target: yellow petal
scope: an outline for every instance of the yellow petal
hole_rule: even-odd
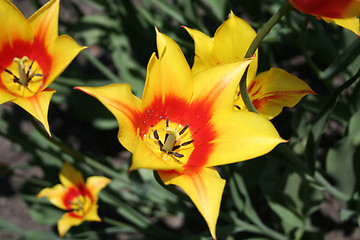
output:
[[[158,170],[170,170],[175,169],[182,170],[183,168],[178,164],[172,162],[166,161],[162,159],[150,149],[150,147],[138,136],[137,138],[135,150],[134,150],[132,158],[132,163],[129,170],[130,171],[136,170],[142,168]]]
[[[193,81],[191,71],[185,58],[180,48],[172,39],[161,33],[156,30],[158,54],[158,58],[153,54],[150,59],[147,68],[147,76],[142,101],[143,99],[142,107],[143,109],[150,105],[154,98],[155,97],[161,97],[162,101],[165,102],[166,96],[176,96],[187,101],[191,98],[193,91]]]
[[[323,17],[321,18],[328,23],[332,22],[351,31],[360,36],[360,19],[356,17],[351,18],[339,19],[335,19]]]
[[[51,136],[47,117],[48,113],[48,110],[51,97],[55,92],[56,91],[51,89],[47,89],[45,90],[37,93],[33,96],[28,98],[18,98],[14,100],[13,101],[13,102],[21,107],[41,122],[48,133]]]
[[[58,26],[59,4],[60,0],[51,0],[44,5],[28,19],[30,25],[33,30],[35,37],[35,42],[39,42],[47,48],[58,36]]]
[[[87,47],[82,47],[77,44],[72,38],[66,35],[62,35],[57,38],[53,41],[49,47],[49,52],[52,57],[52,64],[50,72],[46,82],[42,88],[43,89],[45,88],[59,76],[79,53],[81,51]]]
[[[96,98],[110,111],[116,118],[119,124],[119,131],[118,136],[119,140],[124,147],[131,152],[133,153],[137,134],[137,130],[139,126],[140,114],[141,100],[132,94],[130,85],[126,84],[113,84],[108,86],[100,87],[75,87],[78,89]]]
[[[234,98],[240,79],[249,63],[251,62],[251,58],[246,60],[242,60],[235,62],[220,65],[200,72],[194,76],[194,92],[193,101],[203,101],[205,105],[205,103],[209,103],[212,107],[211,111],[215,111],[225,109],[232,109],[234,104]]]
[[[265,154],[272,150],[276,145],[286,141],[281,139],[275,128],[270,121],[255,113],[243,111],[236,111],[228,110],[218,114],[213,117],[213,125],[217,135],[215,139],[210,143],[214,143],[214,148],[208,159],[206,166],[212,166],[228,164],[254,158]]]
[[[253,40],[256,36],[255,30],[244,20],[238,17],[232,12],[229,19],[224,22],[217,30],[214,36],[214,45],[213,49],[211,53],[211,60],[213,66],[238,60],[242,60],[245,56],[247,51]],[[248,79],[252,79],[256,76],[258,56],[257,51],[256,51],[253,62],[250,65],[247,77]]]
[[[64,196],[67,192],[67,190],[63,185],[59,184],[58,184],[51,188],[46,188],[40,191],[40,193],[36,196],[39,198],[43,197],[47,197],[50,202],[57,207],[64,210],[68,210],[67,209],[63,202]]]
[[[99,176],[93,176],[86,179],[86,188],[89,190],[93,197],[95,203],[96,202],[97,202],[99,191],[105,187],[105,186],[111,182],[111,180],[105,177]]]
[[[256,78],[248,88],[250,98],[255,107],[259,112],[260,114],[269,119],[271,119],[278,115],[282,110],[283,107],[293,107],[306,95],[315,93],[306,83],[295,76],[281,69],[277,68],[271,68],[270,70],[259,74]]]
[[[92,208],[86,213],[84,217],[84,221],[96,221],[100,222],[102,221],[100,217],[98,215],[98,205],[94,204],[90,207]]]
[[[63,185],[63,186],[67,188],[80,185],[80,184],[84,184],[84,180],[82,174],[78,171],[72,166],[67,162],[63,165],[63,166],[59,175],[60,181]]]
[[[186,30],[190,35],[193,38],[195,46],[195,52],[194,63],[192,69],[193,74],[195,74],[199,72],[209,68],[213,66],[210,60],[210,54],[214,44],[214,39],[208,36],[200,31],[193,29],[185,27]]]
[[[84,221],[83,218],[78,218],[70,216],[69,213],[65,213],[62,217],[58,222],[58,226],[57,224],[59,235],[62,239],[64,236],[69,230],[72,226],[77,226],[81,224]]]
[[[223,190],[225,185],[225,181],[221,178],[216,170],[212,168],[201,168],[196,170],[192,171],[190,169],[188,173],[181,174],[174,171],[167,172],[165,171],[158,171],[159,175],[164,183],[167,185],[171,184],[176,185],[183,189],[187,195],[191,198],[195,205],[206,221],[211,233],[212,237],[216,240],[216,224],[219,213],[220,206]]]
[[[18,97],[16,97],[8,92],[8,91],[5,90],[0,88],[0,104],[2,104],[6,102],[11,101],[17,98]]]
[[[0,50],[4,44],[8,44],[12,47],[15,40],[20,40],[28,42],[32,42],[34,36],[32,31],[24,16],[21,13],[10,1],[0,1]]]

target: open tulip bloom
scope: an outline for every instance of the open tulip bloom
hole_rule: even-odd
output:
[[[158,56],[154,53],[149,60],[144,92],[141,100],[132,94],[129,84],[117,84],[101,87],[76,87],[97,98],[113,113],[119,124],[118,138],[122,145],[133,153],[130,170],[142,168],[157,170],[160,177],[165,184],[171,184],[179,186],[189,196],[205,219],[212,235],[215,239],[215,228],[219,212],[220,204],[225,182],[214,167],[220,165],[242,161],[260,156],[267,153],[284,140],[280,138],[274,126],[266,119],[255,113],[234,110],[234,98],[239,81],[249,63],[253,59],[243,59],[207,69],[196,74],[192,74],[189,65],[177,44],[170,38],[160,33],[156,29]]]
[[[217,30],[213,38],[212,38],[197,30],[184,27],[195,41],[195,54],[194,63],[192,69],[193,73],[196,74],[208,69],[225,63],[229,63],[244,58],[247,51],[256,35],[255,30],[245,21],[239,18],[232,11],[229,18]],[[253,61],[250,64],[247,76],[247,88],[252,103],[260,114],[266,118],[271,119],[278,115],[284,107],[294,107],[306,94],[315,94],[306,83],[295,76],[279,68],[273,68],[256,76],[258,54],[256,54]],[[240,95],[240,90],[238,89],[235,99],[235,107],[243,110],[247,109]]]
[[[55,91],[48,88],[49,84],[57,78],[83,48],[76,43],[73,39],[66,35],[58,36],[58,26],[59,0],[52,0],[47,3],[27,20],[9,0],[0,0],[0,104],[11,101],[23,108],[41,122],[50,135],[49,125],[47,118],[49,104],[51,97]]]
[[[290,0],[291,3],[295,8],[304,13],[316,16],[324,20],[329,23],[333,22],[338,25],[348,29],[354,32],[355,34],[360,35],[360,19],[356,17],[360,16],[360,0]]]
[[[73,168],[69,163],[65,163],[61,170],[59,176],[61,184],[58,184],[51,188],[44,188],[38,195],[38,197],[47,197],[52,204],[59,208],[67,211],[58,222],[58,231],[60,236],[63,237],[72,226],[77,226],[86,221],[101,221],[97,213],[98,207],[97,203],[99,191],[112,181],[106,177],[98,176],[94,176],[87,178],[86,182],[85,182],[81,173]]]

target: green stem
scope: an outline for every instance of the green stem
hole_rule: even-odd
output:
[[[292,4],[291,6],[290,2],[286,1],[286,3],[268,20],[258,32],[257,35],[251,44],[245,56],[245,58],[249,58],[253,56],[256,50],[257,49],[264,38],[269,32],[272,28],[272,27],[276,25],[284,15],[292,9]],[[258,112],[252,103],[247,90],[246,78],[247,74],[247,70],[246,70],[240,82],[240,91],[242,99],[247,109],[252,112],[258,113]]]

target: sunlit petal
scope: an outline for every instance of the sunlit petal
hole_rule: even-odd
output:
[[[135,142],[140,119],[141,100],[132,94],[130,85],[126,84],[113,84],[108,86],[102,87],[78,87],[76,88],[96,98],[106,106],[113,114],[116,118],[119,124],[119,130],[118,137],[123,146],[130,151],[134,151]]]
[[[147,70],[147,78],[142,99],[142,103],[143,109],[147,107],[153,101],[154,97],[161,96],[163,102],[165,102],[167,96],[176,96],[181,99],[188,100],[192,97],[193,91],[193,84],[191,71],[181,50],[177,44],[170,38],[156,30],[158,54],[158,58],[153,54],[148,64]]]
[[[60,0],[51,0],[44,5],[28,19],[30,25],[33,30],[35,36],[35,40],[34,44],[41,44],[47,47],[58,37],[58,26],[59,6]]]
[[[349,30],[360,36],[360,19],[356,17],[343,19],[335,19],[323,17],[321,18],[328,23],[330,23],[332,22],[336,24]]]
[[[66,188],[64,188],[64,186],[60,184],[58,184],[51,188],[46,188],[40,191],[40,193],[36,196],[39,198],[43,197],[47,197],[50,202],[57,207],[61,209],[66,210],[67,209],[63,201],[64,196],[66,193]]]
[[[104,188],[108,184],[112,181],[111,180],[105,177],[101,176],[91,176],[93,177],[88,177],[86,180],[86,187],[91,193],[95,202],[97,201],[98,195],[100,190]]]
[[[25,98],[18,98],[14,100],[13,101],[13,102],[21,107],[28,112],[43,124],[44,127],[49,134],[50,136],[50,131],[47,116],[51,97],[55,92],[55,90],[49,89],[42,91],[31,97]]]
[[[183,174],[178,173],[174,171],[158,171],[159,175],[164,183],[167,185],[172,184],[178,186],[185,191],[185,193],[189,196],[196,206],[199,211],[203,216],[207,223],[213,238],[216,239],[216,224],[219,213],[220,204],[224,187],[226,182],[221,178],[216,170],[212,168],[202,168],[200,169],[195,169]]]
[[[214,143],[214,149],[205,166],[214,166],[228,164],[246,160],[260,156],[265,154],[272,150],[278,144],[286,141],[281,138],[275,128],[271,123],[271,122],[257,114],[243,111],[225,111],[222,113],[214,116],[214,128],[216,129],[217,135],[216,139],[211,142]]]

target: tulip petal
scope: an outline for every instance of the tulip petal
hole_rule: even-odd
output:
[[[60,181],[66,189],[74,186],[76,187],[82,184],[84,184],[84,180],[82,174],[78,171],[72,166],[67,162],[64,164],[59,175]]]
[[[251,159],[265,154],[272,150],[278,144],[287,141],[281,139],[275,128],[270,121],[255,113],[242,111],[236,111],[228,110],[214,116],[213,119],[213,126],[218,136],[210,143],[214,143],[214,148],[205,166],[211,167],[212,166],[222,165]]]
[[[17,8],[9,1],[0,1],[0,50],[4,44],[8,44],[12,47],[14,41],[19,40],[30,42],[33,40],[34,35],[25,18]]]
[[[153,54],[150,59],[148,64],[147,79],[146,79],[144,91],[142,99],[142,109],[144,109],[151,104],[155,97],[161,97],[163,103],[166,102],[166,96],[176,97],[180,99],[189,100],[191,99],[193,92],[193,83],[192,74],[187,62],[180,48],[172,39],[161,33],[156,30],[158,54],[158,58]]]
[[[56,91],[51,89],[47,89],[45,90],[37,93],[33,96],[28,98],[18,98],[14,100],[13,101],[13,102],[21,107],[41,122],[48,133],[51,136],[47,117],[51,97],[55,92]]]
[[[40,193],[36,196],[39,198],[43,197],[47,197],[50,202],[57,207],[64,210],[67,210],[67,207],[64,205],[63,201],[64,197],[67,192],[67,190],[63,185],[59,184],[58,184],[51,188],[46,188],[40,191]]]
[[[98,205],[94,204],[91,207],[91,208],[86,214],[84,217],[84,221],[96,221],[100,222],[102,221],[98,214]]]
[[[11,94],[7,91],[1,88],[0,89],[0,104],[2,104],[6,102],[15,100],[18,97],[15,97],[15,96]]]
[[[224,22],[217,30],[214,36],[214,46],[211,54],[212,58],[211,60],[213,66],[238,60],[242,60],[245,56],[247,51],[256,35],[255,30],[244,20],[238,17],[231,11],[229,19]],[[257,69],[258,55],[256,50],[253,62],[250,64],[247,77],[248,79],[252,79],[255,77]]]
[[[213,66],[210,60],[210,54],[214,44],[214,39],[208,36],[200,31],[193,29],[185,27],[184,27],[189,34],[193,38],[195,46],[195,52],[194,63],[192,69],[193,74],[197,74],[198,73]]]
[[[100,190],[104,188],[105,186],[111,182],[111,180],[105,177],[99,176],[91,176],[93,177],[88,177],[86,181],[86,187],[90,192],[93,198],[94,202],[97,202],[98,195]]]
[[[58,232],[60,237],[63,238],[64,236],[69,230],[72,226],[77,226],[81,224],[84,220],[83,218],[79,218],[73,217],[68,213],[65,213],[62,217],[58,222],[57,229],[58,227]]]
[[[248,59],[220,65],[199,73],[194,76],[194,94],[193,98],[197,101],[203,102],[203,104],[210,104],[212,107],[211,111],[215,113],[218,109],[220,111],[223,109],[232,109],[234,104],[234,98],[236,91],[238,85],[241,77],[252,59]]]
[[[33,30],[35,36],[35,40],[34,44],[41,44],[47,48],[58,36],[58,26],[59,6],[60,0],[51,0],[44,5],[28,19],[30,25]]]
[[[125,148],[133,153],[137,134],[137,130],[139,126],[140,114],[141,100],[139,99],[131,93],[131,86],[127,84],[113,84],[108,86],[100,87],[76,87],[76,89],[80,90],[96,98],[105,105],[105,106],[116,118],[119,124],[118,138],[121,143]]]
[[[47,80],[42,88],[43,90],[60,75],[67,67],[71,62],[79,53],[81,51],[87,47],[82,47],[77,44],[71,37],[66,35],[63,35],[58,37],[53,41],[49,47],[49,52],[52,57],[52,62],[51,69],[48,76]]]
[[[216,233],[215,235],[216,226],[223,190],[225,185],[225,181],[221,178],[216,170],[212,168],[202,168],[191,171],[182,174],[175,171],[158,171],[159,175],[164,183],[167,185],[171,184],[176,185],[183,189],[187,195],[191,198],[195,205],[206,221],[211,233],[212,237],[216,240]]]
[[[251,97],[252,102],[261,115],[269,119],[271,119],[278,115],[282,110],[283,107],[293,107],[306,95],[315,93],[306,83],[295,76],[281,69],[277,68],[271,68],[270,70],[257,75],[255,79],[248,88],[250,99]]]
[[[328,23],[334,22],[332,23],[334,23],[351,31],[360,36],[360,19],[356,17],[351,18],[339,19],[335,19],[323,17],[321,18]]]
[[[166,161],[162,159],[149,148],[149,147],[139,135],[137,138],[135,150],[131,153],[133,153],[132,159],[132,163],[129,169],[129,171],[131,171],[136,170],[141,168],[157,170],[169,170],[173,169],[182,170],[183,168],[178,164],[172,162]]]

